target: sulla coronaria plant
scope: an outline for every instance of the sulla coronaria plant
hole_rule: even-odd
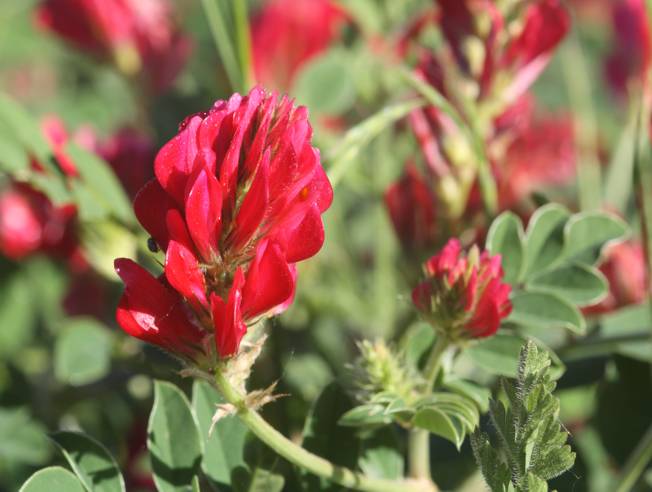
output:
[[[652,193],[650,30],[644,0],[614,0],[612,18],[575,0],[378,0],[373,2],[322,0],[198,0],[39,0],[24,19],[65,57],[58,64],[83,67],[66,79],[68,98],[37,109],[65,108],[65,115],[36,118],[22,106],[37,104],[22,92],[34,77],[18,73],[13,90],[0,96],[0,272],[0,381],[0,437],[0,492],[21,483],[20,492],[436,492],[441,491],[562,492],[587,473],[584,489],[599,492],[645,490],[652,447],[652,424],[636,415],[649,408]],[[622,134],[604,136],[597,130],[604,113],[591,110],[591,87],[577,17],[610,25],[615,47],[604,63],[614,102],[630,112]],[[561,90],[546,77],[564,77],[569,101],[557,104]],[[60,451],[59,464],[34,471],[52,460],[52,451]],[[85,99],[112,97],[86,108]]]

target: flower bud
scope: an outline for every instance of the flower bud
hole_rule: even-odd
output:
[[[466,255],[462,252],[459,240],[451,239],[440,253],[430,258],[424,265],[425,279],[413,290],[412,297],[415,306],[438,332],[452,340],[487,337],[496,333],[502,319],[509,315],[512,307],[509,298],[511,286],[502,282],[503,275],[500,256],[490,257],[487,251],[480,252],[476,245]]]

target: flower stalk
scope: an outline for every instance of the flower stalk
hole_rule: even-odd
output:
[[[432,480],[430,472],[430,451],[429,442],[430,436],[428,431],[423,429],[411,429],[408,439],[408,460],[409,474],[411,478]],[[436,340],[428,359],[424,371],[424,375],[426,382],[424,396],[431,394],[441,366],[442,356],[451,344],[449,340],[446,336],[439,335]]]
[[[247,406],[245,396],[235,389],[221,371],[216,371],[215,383],[217,388],[228,403],[235,407],[237,415],[253,434],[277,453],[290,462],[314,474],[328,479],[342,486],[365,492],[436,492],[434,488],[427,482],[396,481],[371,478],[365,475],[335,464],[306,450],[288,439],[263,419],[259,413]]]

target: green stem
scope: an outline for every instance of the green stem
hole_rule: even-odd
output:
[[[395,481],[371,478],[347,468],[335,465],[327,460],[311,453],[288,439],[269,424],[255,411],[248,407],[244,396],[232,386],[219,370],[215,380],[217,387],[225,399],[237,409],[237,415],[250,431],[277,453],[290,462],[316,475],[326,478],[335,483],[355,490],[371,492],[432,492],[431,484],[420,484],[403,481]]]
[[[251,87],[252,83],[252,55],[249,22],[247,11],[247,4],[246,0],[233,0],[233,5],[236,29],[236,45],[239,61],[242,85],[241,90],[246,93]]]
[[[576,132],[578,160],[577,178],[580,206],[581,210],[593,210],[601,207],[601,168],[597,154],[598,144],[598,130],[596,124],[597,119],[594,109],[592,93],[592,85],[588,75],[590,72],[581,46],[577,36],[572,34],[561,51],[563,70],[571,107],[576,117],[574,128]]]
[[[641,475],[652,458],[652,426],[650,426],[642,439],[628,460],[623,471],[621,480],[615,492],[627,492],[631,490]]]
[[[237,91],[241,84],[241,79],[238,68],[238,63],[234,52],[232,40],[230,38],[224,18],[223,11],[221,13],[217,2],[221,0],[201,0],[212,35],[226,73],[228,79],[232,89]]]
[[[428,430],[418,429],[411,429],[408,439],[408,464],[410,477],[417,479],[424,479],[431,480],[430,467],[430,450],[429,446],[430,436]],[[424,396],[431,394],[435,382],[440,369],[442,356],[450,344],[449,340],[446,337],[439,335],[436,340],[424,369],[424,376],[426,380],[426,389]]]

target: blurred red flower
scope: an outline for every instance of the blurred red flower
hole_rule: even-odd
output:
[[[615,40],[613,44],[613,50],[605,62],[605,71],[607,80],[614,91],[619,95],[625,95],[631,81],[636,80],[640,84],[644,84],[650,64],[652,52],[650,26],[648,20],[646,8],[644,0],[614,0],[611,5],[611,14]]]
[[[256,87],[247,96],[234,95],[227,101],[218,101],[208,112],[192,115],[181,124],[179,133],[162,148],[155,160],[155,180],[150,181],[137,195],[134,206],[138,219],[166,255],[164,277],[156,279],[130,260],[116,260],[116,268],[127,286],[117,312],[119,324],[132,335],[163,347],[175,353],[200,359],[213,353],[206,341],[213,334],[220,358],[236,354],[248,324],[263,315],[283,311],[293,299],[296,279],[295,263],[312,256],[321,248],[324,238],[321,215],[331,204],[332,188],[321,166],[318,151],[311,146],[312,130],[304,107],[295,107],[290,99],[268,94]]]
[[[439,253],[428,260],[424,265],[425,280],[414,289],[412,295],[414,305],[436,329],[451,338],[478,338],[490,336],[496,333],[502,319],[509,315],[512,307],[509,298],[511,290],[510,285],[502,282],[503,274],[500,255],[490,257],[487,251],[480,253],[477,247],[473,247],[467,255],[463,253],[459,240],[451,239]]]
[[[255,77],[258,83],[270,88],[286,91],[291,87],[294,77],[304,63],[327,49],[336,37],[346,18],[345,12],[332,0],[269,0],[252,20],[252,46]]]
[[[385,203],[395,230],[403,246],[409,250],[421,250],[433,245],[436,238],[436,198],[434,192],[427,181],[421,175],[412,162],[406,166],[403,176],[389,187],[385,193]]]
[[[79,49],[105,60],[111,60],[124,73],[131,76],[141,73],[145,76],[147,85],[157,92],[166,89],[174,80],[183,67],[190,53],[191,45],[189,38],[182,34],[173,18],[170,5],[166,0],[43,0],[37,11],[36,18],[39,25],[55,33]]]
[[[574,179],[576,171],[576,160],[573,122],[570,115],[554,115],[537,118],[533,116],[528,125],[522,126],[515,134],[505,153],[504,160],[496,167],[500,206],[504,209],[510,208],[535,191],[547,186],[567,184]]]

